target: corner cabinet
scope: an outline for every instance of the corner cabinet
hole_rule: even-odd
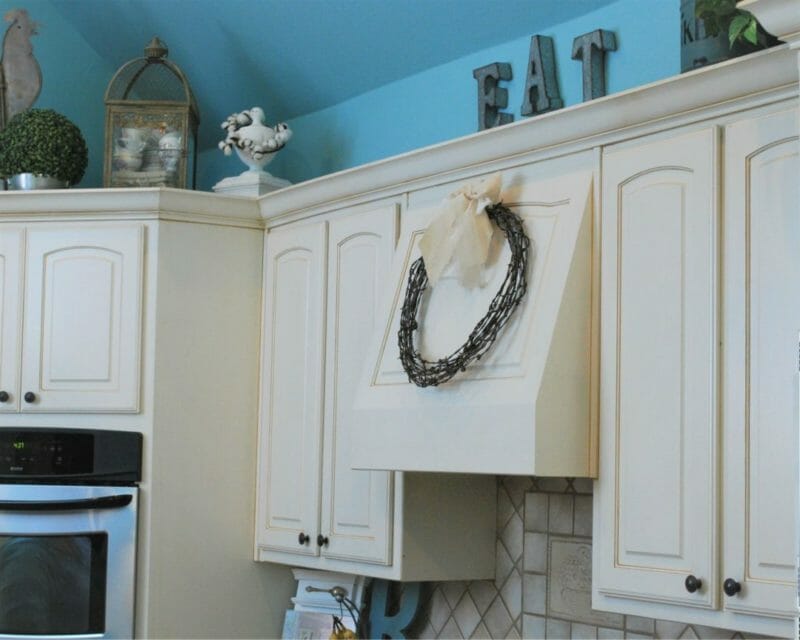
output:
[[[797,626],[796,539],[798,492],[797,360],[800,325],[800,229],[798,193],[797,109],[786,107],[686,132],[652,137],[607,148],[603,155],[603,183],[600,417],[600,471],[595,491],[593,608],[782,636],[793,636]]]
[[[0,377],[0,412],[136,412],[139,407],[144,235],[145,229],[142,223],[111,223],[94,222],[0,226]]]
[[[438,477],[432,475],[353,470],[350,464],[353,401],[362,366],[366,344],[373,329],[394,252],[400,213],[399,200],[394,199],[271,229],[266,239],[263,350],[256,544],[256,559],[274,562],[392,579],[435,580],[492,577],[494,569],[495,478],[468,476]],[[456,531],[472,533],[455,540]]]

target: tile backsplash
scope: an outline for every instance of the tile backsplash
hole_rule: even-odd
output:
[[[423,638],[465,639],[469,638],[592,639],[732,639],[760,637],[721,629],[597,611],[591,608],[592,484],[589,479],[502,477],[498,479],[496,570],[495,580],[432,583],[414,635]]]

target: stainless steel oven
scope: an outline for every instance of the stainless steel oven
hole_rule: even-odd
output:
[[[133,638],[138,487],[141,474],[142,437],[139,433],[101,430],[0,428],[0,638]]]

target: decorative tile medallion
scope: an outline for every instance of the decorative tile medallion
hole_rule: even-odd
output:
[[[550,537],[549,564],[550,569],[547,610],[547,615],[599,626],[622,626],[622,615],[595,611],[591,607],[592,549],[591,543],[570,538]]]

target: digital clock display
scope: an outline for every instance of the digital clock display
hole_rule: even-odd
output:
[[[0,477],[10,476],[19,477],[70,475],[91,473],[93,469],[93,452],[94,444],[91,434],[36,430],[25,433],[19,432],[13,433],[0,431]]]

